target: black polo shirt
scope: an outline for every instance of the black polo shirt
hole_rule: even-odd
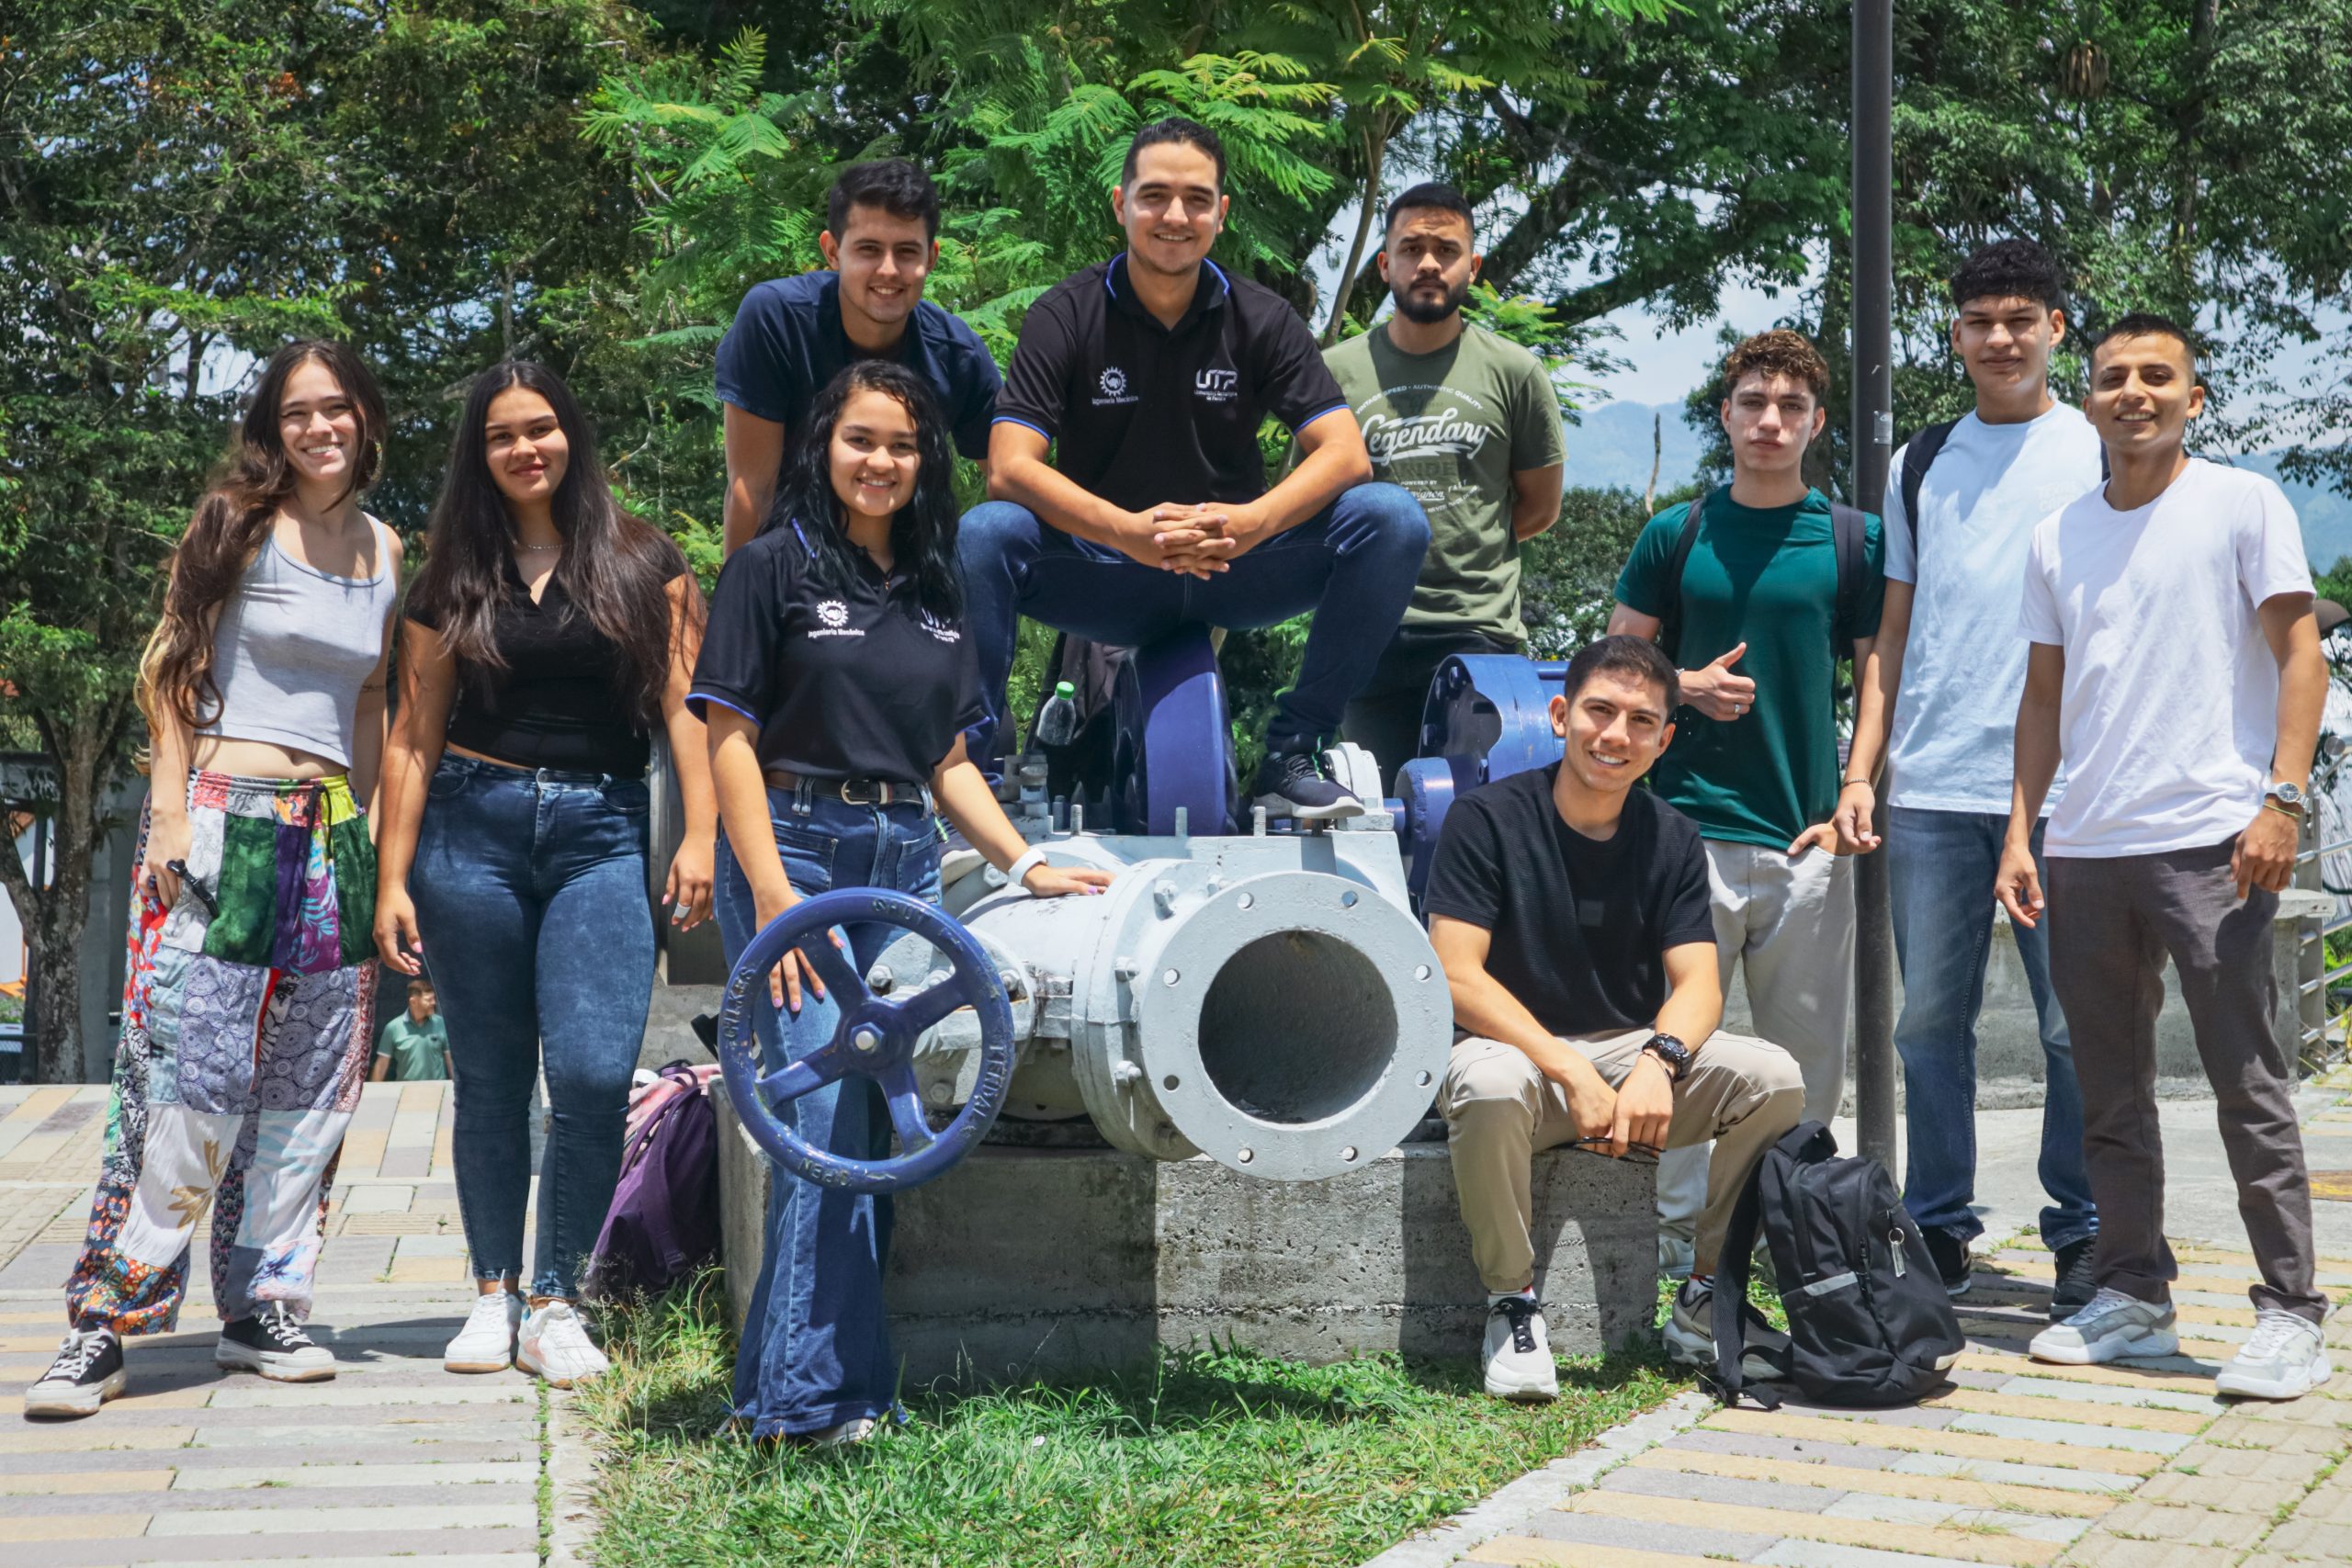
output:
[[[755,750],[763,766],[818,779],[877,779],[924,784],[962,730],[981,718],[976,654],[960,619],[941,619],[920,607],[907,577],[885,575],[858,549],[847,584],[821,585],[802,524],[793,523],[758,536],[729,557],[717,584],[687,704],[701,717],[714,703],[745,716],[761,728]]]
[[[1056,444],[1058,471],[1091,492],[1129,512],[1165,502],[1252,502],[1267,489],[1257,432],[1270,414],[1293,431],[1348,405],[1305,322],[1280,295],[1204,261],[1193,302],[1173,329],[1162,325],[1130,292],[1125,254],[1065,279],[1029,307],[995,418],[1035,428]]]

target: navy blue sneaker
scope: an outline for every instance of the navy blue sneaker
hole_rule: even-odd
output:
[[[1318,759],[1310,752],[1268,752],[1252,783],[1253,804],[1265,808],[1270,817],[1287,817],[1305,821],[1330,821],[1362,816],[1366,809],[1357,795],[1324,776]]]

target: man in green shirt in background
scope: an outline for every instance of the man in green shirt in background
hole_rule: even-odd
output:
[[[450,1078],[446,1022],[437,1016],[435,996],[430,979],[420,976],[408,985],[406,1012],[387,1023],[379,1037],[369,1081],[428,1081]]]
[[[1344,709],[1344,738],[1374,752],[1385,783],[1415,754],[1424,698],[1436,668],[1450,653],[1521,653],[1526,640],[1520,610],[1520,544],[1551,527],[1559,514],[1565,451],[1558,400],[1545,369],[1532,353],[1463,321],[1462,307],[1479,269],[1471,207],[1459,191],[1440,182],[1409,187],[1390,205],[1378,266],[1396,306],[1387,321],[1324,355],[1361,425],[1377,479],[1402,486],[1421,503],[1432,535],[1409,608],[1371,679]]]
[[[1849,558],[1842,568],[1832,503],[1804,479],[1804,453],[1826,424],[1826,365],[1812,344],[1794,332],[1774,330],[1742,342],[1725,360],[1720,418],[1732,449],[1734,482],[1650,519],[1618,581],[1609,632],[1655,637],[1672,622],[1684,708],[1674,741],[1651,775],[1659,795],[1699,824],[1707,858],[1720,977],[1727,989],[1736,965],[1743,969],[1754,1034],[1783,1048],[1797,1061],[1806,1087],[1805,1118],[1827,1123],[1837,1115],[1845,1076],[1856,916],[1849,856],[1878,840],[1843,841],[1831,822],[1844,790],[1868,790],[1867,781],[1842,782],[1835,695],[1838,660],[1849,653],[1860,669],[1877,632],[1883,591],[1883,539],[1879,519],[1849,513]],[[1659,1191],[1668,1267],[1684,1262],[1705,1189],[1705,1148],[1673,1152],[1660,1161]],[[1700,523],[1676,583],[1673,563],[1691,505],[1700,507]],[[1877,693],[1865,687],[1863,724],[1876,725]]]

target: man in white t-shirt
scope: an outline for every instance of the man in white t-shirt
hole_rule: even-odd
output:
[[[1904,1005],[1894,1036],[1905,1075],[1906,1155],[1904,1199],[1953,1296],[1971,1281],[1969,1243],[1984,1230],[1974,1212],[1976,1036],[1996,908],[1992,894],[2011,796],[2011,738],[2029,648],[2017,632],[2017,611],[2034,524],[2101,482],[2100,440],[2080,412],[2052,399],[2047,378],[2052,350],[2065,335],[2064,276],[2052,256],[2031,242],[2007,239],[1978,249],[1953,276],[1951,344],[1975,389],[1975,410],[1958,421],[1919,431],[1895,457],[1885,504],[1887,596],[1863,681],[1882,696],[1858,718],[1838,807],[1848,837],[1867,844],[1883,829]],[[2038,1016],[2046,1084],[2039,1174],[2049,1201],[2039,1215],[2041,1238],[2057,1261],[2051,1315],[2063,1319],[2090,1301],[2096,1213],[2083,1158],[2082,1108],[2064,1016],[2051,989],[2045,933],[2019,925],[2015,941]],[[1871,781],[1883,754],[1888,760],[1883,812]]]
[[[2178,1270],[2163,1232],[2164,1170],[2154,1094],[2154,1034],[2167,956],[2177,971],[2262,1282],[2253,1288],[2255,1330],[2216,1381],[2220,1393],[2292,1399],[2330,1376],[2321,1327],[2328,1302],[2314,1287],[2310,1189],[2293,1101],[2294,1062],[2274,1035],[2273,919],[2292,870],[2327,681],[2313,614],[2313,591],[2293,509],[2268,478],[2185,457],[2184,428],[2203,409],[2193,349],[2183,329],[2157,316],[2126,315],[2095,349],[2086,410],[2109,457],[2112,479],[2035,526],[2019,623],[2032,648],[2014,735],[2015,792],[1996,886],[2012,919],[2024,927],[2050,919],[2051,973],[2069,1024],[2085,1108],[2086,1156],[2100,1221],[2093,1263],[2098,1292],[2080,1312],[2034,1337],[2032,1356],[2069,1364],[2173,1354],[2178,1347],[2169,1288]],[[2063,758],[2071,782],[2047,825],[2048,908],[2031,842],[2038,813]]]

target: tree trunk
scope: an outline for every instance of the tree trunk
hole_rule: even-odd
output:
[[[88,918],[93,860],[103,833],[104,794],[118,756],[129,704],[128,696],[106,700],[75,713],[35,713],[51,773],[50,796],[35,805],[48,809],[51,829],[46,887],[34,887],[28,870],[11,848],[0,853],[0,887],[7,891],[25,931],[40,1016],[33,1022],[30,1079],[43,1083],[78,1083],[83,1077],[80,961]]]
[[[1364,130],[1367,172],[1359,218],[1345,263],[1339,275],[1328,323],[1322,340],[1325,347],[1336,343],[1345,321],[1346,311],[1356,282],[1356,274],[1364,258],[1365,249],[1380,200],[1386,137],[1385,117],[1376,117]]]

